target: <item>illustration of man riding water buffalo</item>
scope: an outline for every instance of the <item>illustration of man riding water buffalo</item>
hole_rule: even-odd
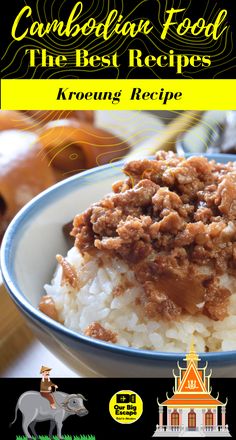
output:
[[[17,421],[18,410],[20,410],[22,414],[22,429],[27,439],[31,439],[33,434],[37,439],[37,435],[35,428],[36,423],[48,420],[50,420],[50,424],[49,437],[51,437],[55,428],[57,429],[57,435],[59,439],[63,438],[61,434],[63,423],[70,415],[78,415],[79,417],[86,416],[88,412],[84,405],[83,401],[87,399],[81,394],[68,394],[63,392],[53,391],[53,389],[58,389],[57,385],[52,383],[49,377],[50,368],[42,366],[40,373],[43,375],[40,386],[40,392],[34,391],[27,391],[20,396],[16,405],[15,412],[15,417],[10,426]]]

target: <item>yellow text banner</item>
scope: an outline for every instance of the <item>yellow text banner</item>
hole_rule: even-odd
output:
[[[189,79],[167,80],[157,79],[153,80],[123,79],[100,80],[68,79],[45,80],[39,79],[3,79],[2,84],[2,93],[1,108],[8,110],[77,110],[94,110],[98,109],[111,110],[184,110],[188,109],[205,110],[230,110],[235,109],[236,104],[235,100],[236,80],[222,79],[196,80]]]

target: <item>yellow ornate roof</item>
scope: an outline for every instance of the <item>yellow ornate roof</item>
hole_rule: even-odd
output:
[[[183,359],[188,362],[193,361],[198,363],[201,360],[195,350],[195,348],[194,344],[193,339],[192,339],[190,347],[189,353],[187,353],[185,358]]]
[[[210,375],[205,374],[206,367],[202,368],[198,367],[198,362],[201,360],[195,350],[194,344],[192,341],[189,352],[183,360],[187,363],[186,367],[180,367],[178,363],[179,375],[174,374],[175,380],[175,386],[174,395],[163,402],[159,406],[178,407],[178,408],[185,407],[210,407],[223,406],[227,405],[212,396],[211,397],[210,386]]]

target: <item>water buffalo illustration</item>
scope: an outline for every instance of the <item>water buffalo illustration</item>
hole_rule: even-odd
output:
[[[61,440],[61,432],[64,420],[66,420],[70,415],[86,416],[88,412],[84,405],[83,401],[87,399],[81,394],[67,394],[63,392],[54,392],[53,394],[56,404],[56,409],[51,408],[48,400],[41,396],[39,392],[35,391],[30,391],[23,393],[19,398],[15,410],[15,418],[10,426],[17,420],[18,410],[20,410],[22,414],[22,428],[25,436],[29,439],[33,436],[37,437],[35,430],[35,423],[50,420],[50,424],[49,437],[51,437],[56,426],[57,429],[57,435]],[[28,431],[31,430],[32,434]]]

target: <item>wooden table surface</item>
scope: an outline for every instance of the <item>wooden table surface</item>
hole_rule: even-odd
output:
[[[35,377],[39,376],[39,367],[43,364],[53,367],[53,375],[56,377],[78,377],[78,374],[69,369],[46,349],[33,335],[31,331],[26,324],[24,319],[6,291],[2,284],[0,287],[0,309],[2,312],[2,318],[0,328],[0,373],[1,377]]]

